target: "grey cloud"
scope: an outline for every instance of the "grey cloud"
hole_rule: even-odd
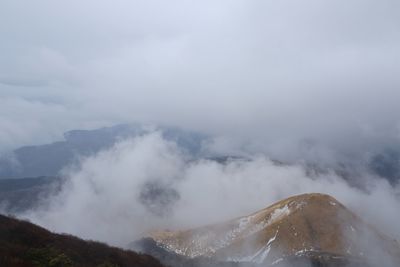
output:
[[[0,82],[1,84],[10,86],[14,86],[21,87],[19,86],[28,87],[33,87],[44,86],[48,84],[44,81],[40,80],[27,79],[9,78],[5,78],[7,79],[1,79]]]
[[[0,85],[0,98],[29,98],[42,103],[49,98],[60,104],[65,111],[62,115],[52,116],[37,112],[35,118],[42,122],[36,133],[44,136],[55,123],[61,130],[95,125],[137,121],[170,124],[201,130],[233,139],[279,158],[304,158],[304,141],[314,143],[305,156],[329,159],[346,155],[365,154],[399,142],[398,98],[400,99],[398,68],[400,60],[399,7],[398,1],[332,1],[324,2],[309,0],[304,2],[288,1],[203,1],[199,3],[180,1],[112,1],[70,1],[62,3],[43,1],[24,3],[17,1],[3,1],[1,5],[1,51],[0,76],[20,82],[34,80],[43,81],[43,86],[14,90],[3,84]],[[29,138],[22,138],[17,135],[10,138],[13,145],[1,145],[8,148],[27,142]],[[8,116],[27,132],[32,131],[19,117]],[[53,105],[48,105],[46,114],[52,114]],[[37,140],[32,133],[31,141]]]

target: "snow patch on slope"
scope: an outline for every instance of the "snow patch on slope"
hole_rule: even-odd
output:
[[[271,248],[271,243],[275,240],[278,233],[278,230],[273,237],[268,241],[266,245],[260,248],[255,254],[238,258],[236,257],[232,258],[228,258],[228,261],[239,262],[252,262],[260,264],[263,263],[268,256],[269,252]]]
[[[290,214],[291,210],[289,207],[297,209],[302,207],[304,203],[295,203],[291,202],[283,206],[276,208],[271,212],[269,212],[264,215],[265,211],[259,212],[246,217],[242,217],[232,222],[232,228],[220,234],[216,233],[211,230],[200,231],[195,233],[191,236],[191,241],[184,245],[177,243],[166,240],[158,242],[158,245],[172,252],[192,258],[200,256],[212,256],[219,250],[228,247],[239,238],[246,238],[266,228],[270,225],[275,223]],[[258,263],[264,261],[268,256],[270,249],[270,245],[275,239],[277,234],[269,240],[266,245],[259,249],[255,254],[241,257],[239,258],[231,258],[228,260],[241,262],[246,261],[250,261]],[[260,216],[264,216],[266,217],[260,221]]]
[[[264,220],[259,223],[253,223],[258,214],[256,214],[238,219],[235,227],[228,231],[224,236],[220,237],[214,235],[209,233],[196,235],[193,237],[194,243],[194,249],[186,256],[193,257],[203,255],[206,250],[206,254],[213,253],[220,249],[228,246],[234,242],[237,237],[245,238],[254,234],[264,229],[271,224],[284,217],[290,214],[290,210],[287,204],[281,208],[276,208],[271,214],[268,220]]]
[[[283,206],[285,207],[275,209],[271,214],[271,216],[269,220],[268,221],[266,226],[273,223],[278,220],[290,214],[290,210],[288,206],[288,205]]]

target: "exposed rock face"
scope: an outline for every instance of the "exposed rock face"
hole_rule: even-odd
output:
[[[277,264],[292,258],[322,258],[328,261],[332,259],[356,262],[367,262],[373,265],[385,259],[385,266],[400,266],[400,248],[397,242],[386,237],[363,221],[331,196],[320,194],[305,194],[286,199],[248,216],[241,217],[224,223],[183,231],[174,232],[164,231],[152,233],[151,236],[159,246],[171,252],[191,258],[202,256],[213,258],[222,261],[229,261]]]

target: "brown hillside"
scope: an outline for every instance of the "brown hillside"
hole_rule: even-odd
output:
[[[276,203],[269,207],[253,214],[235,219],[224,223],[178,232],[158,232],[152,234],[152,238],[161,246],[176,253],[190,257],[206,256],[224,260],[251,262],[278,262],[284,258],[316,253],[356,259],[365,259],[369,257],[376,259],[384,257],[395,261],[400,260],[400,249],[398,243],[389,239],[367,224],[335,199],[327,195],[319,194],[305,194],[286,199]]]

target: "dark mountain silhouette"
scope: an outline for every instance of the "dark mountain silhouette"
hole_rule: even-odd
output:
[[[28,222],[15,219],[0,215],[0,266],[8,267],[49,266],[70,267],[74,266],[81,267],[118,267],[162,267],[158,260],[150,256],[108,246],[99,242],[89,241],[85,241],[74,236],[51,233],[45,229]]]

